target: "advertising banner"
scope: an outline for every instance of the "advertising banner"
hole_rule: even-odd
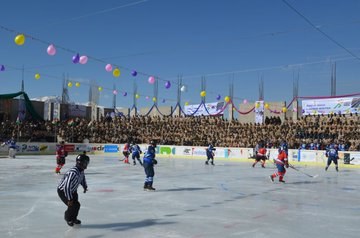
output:
[[[322,114],[324,115],[336,113],[337,114],[346,114],[360,112],[360,98],[358,97],[348,97],[346,98],[341,98],[321,99],[303,100],[302,103],[303,115],[313,115]]]
[[[188,105],[184,107],[184,111],[186,115],[191,115],[198,116],[202,115],[206,116],[213,115],[223,115],[223,111],[220,110],[224,107],[224,102],[215,102],[213,103],[205,103],[205,108],[203,103],[200,107],[200,104],[194,105]]]
[[[255,104],[255,123],[257,123],[262,124],[264,120],[264,101],[256,101]]]

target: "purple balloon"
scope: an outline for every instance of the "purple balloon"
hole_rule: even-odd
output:
[[[166,89],[168,89],[172,86],[171,85],[170,81],[166,81],[165,86]]]
[[[162,103],[165,103],[165,99],[164,100],[163,98]]]
[[[220,100],[221,99],[221,95],[218,95],[216,98],[216,100]]]
[[[124,91],[123,96],[127,96],[127,92],[125,92]]]
[[[0,71],[5,71],[5,67],[6,66],[2,65],[1,64]]]
[[[133,70],[131,73],[131,75],[135,77],[136,75],[137,77],[137,71]]]
[[[79,53],[78,53],[72,57],[72,60],[74,64],[75,64],[79,63],[80,57]]]

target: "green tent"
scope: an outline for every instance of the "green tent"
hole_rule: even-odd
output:
[[[32,118],[36,120],[43,121],[43,119],[35,110],[28,96],[25,92],[18,92],[16,93],[8,94],[4,94],[0,95],[0,100],[5,99],[11,99],[19,96],[22,95],[24,96],[26,110],[31,114]]]

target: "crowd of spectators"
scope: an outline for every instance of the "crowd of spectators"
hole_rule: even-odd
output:
[[[5,121],[1,123],[0,133],[3,140],[13,136],[23,141],[32,141],[53,142],[55,136],[67,142],[80,143],[86,141],[90,143],[123,143],[127,142],[146,143],[151,139],[156,139],[158,144],[169,145],[180,145],[207,146],[210,142],[220,147],[254,147],[260,141],[264,141],[276,148],[282,140],[286,140],[290,148],[297,148],[314,143],[320,145],[320,149],[333,142],[346,145],[347,150],[360,151],[360,122],[358,114],[340,115],[327,115],[304,116],[295,121],[286,119],[282,121],[278,117],[266,118],[264,124],[248,123],[242,123],[237,120],[228,120],[221,117],[207,117],[203,116],[193,117],[178,117],[142,116],[103,118],[98,121],[89,121],[78,117],[70,123],[66,121],[55,122],[47,121],[41,122],[25,121],[19,124],[15,122]]]

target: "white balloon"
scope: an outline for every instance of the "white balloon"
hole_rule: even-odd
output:
[[[183,85],[180,90],[183,92],[185,92],[186,91],[186,87]]]

